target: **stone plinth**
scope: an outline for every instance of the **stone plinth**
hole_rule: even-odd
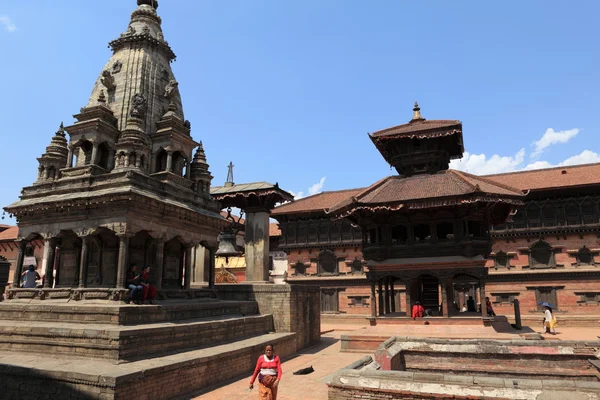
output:
[[[243,284],[233,285],[216,285],[217,293],[220,299],[238,301],[255,301],[258,305],[258,313],[263,314],[272,314],[276,332],[295,332],[297,336],[297,342],[298,350],[314,345],[320,341],[320,291],[319,287],[299,285]]]

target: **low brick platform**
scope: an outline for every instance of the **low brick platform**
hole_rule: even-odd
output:
[[[133,399],[170,399],[229,379],[252,370],[259,355],[263,353],[265,345],[273,342],[280,357],[286,357],[296,353],[296,335],[292,333],[272,333],[200,350],[196,350],[118,365],[100,360],[88,360],[70,357],[50,358],[32,354],[24,354],[0,351],[0,391],[3,399],[18,399],[29,398],[43,400],[65,400],[88,399],[110,400]]]
[[[464,323],[464,319],[459,319],[455,324],[447,323],[451,319],[443,318],[431,318],[416,320],[398,320],[394,323],[382,324],[378,322],[378,326],[366,326],[348,333],[341,336],[342,345],[341,352],[358,352],[371,353],[377,349],[379,345],[391,336],[430,338],[442,338],[459,339],[470,338],[493,339],[541,339],[540,335],[527,328],[520,330],[513,329],[504,318],[497,323],[485,325],[481,320],[472,320],[468,323]]]

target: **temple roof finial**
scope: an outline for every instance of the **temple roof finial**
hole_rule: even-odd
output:
[[[228,166],[228,170],[227,179],[224,186],[229,187],[234,185],[233,174],[233,168],[234,166],[232,162],[230,162],[230,163]]]
[[[156,0],[137,0],[137,4],[138,6],[145,5],[149,5],[156,9],[158,8],[158,1]]]
[[[415,101],[413,111],[413,116],[412,121],[420,120],[424,120],[420,112],[420,108],[417,101]]]
[[[63,122],[61,122],[59,128],[55,134],[63,137],[65,137],[65,131]]]

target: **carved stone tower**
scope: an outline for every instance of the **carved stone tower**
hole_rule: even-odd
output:
[[[138,0],[127,30],[109,44],[113,53],[94,84],[89,100],[75,117],[76,123],[58,131],[39,162],[39,177],[32,186],[23,188],[21,199],[5,209],[15,215],[18,221],[22,243],[40,238],[45,240],[46,286],[77,287],[84,298],[86,287],[107,288],[106,296],[119,299],[118,293],[124,287],[125,271],[129,263],[152,264],[156,286],[168,289],[189,288],[191,278],[192,249],[199,244],[214,249],[224,220],[219,214],[219,206],[210,196],[211,177],[203,147],[191,138],[191,123],[185,119],[178,84],[170,65],[176,56],[162,34],[161,19],[157,13],[158,1]],[[55,260],[56,247],[60,245],[60,258]],[[196,156],[191,156],[198,145]]]

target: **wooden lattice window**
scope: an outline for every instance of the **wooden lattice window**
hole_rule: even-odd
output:
[[[320,243],[325,243],[329,242],[329,223],[321,223],[319,226],[319,232],[318,234]]]
[[[338,242],[341,240],[340,235],[340,224],[338,223],[332,223],[330,227],[330,240],[333,242]]]
[[[306,271],[307,267],[304,263],[300,262],[297,262],[297,263],[293,265],[293,267],[295,271],[295,275],[299,275],[303,276],[306,275]]]
[[[294,223],[287,223],[286,226],[285,231],[286,229],[286,236],[285,234],[286,239],[286,243],[290,244],[294,244],[297,242],[296,233],[296,224]]]
[[[307,227],[306,223],[302,223],[298,225],[297,230],[297,243],[302,244],[306,243],[307,241]]]
[[[529,250],[530,266],[532,268],[547,268],[555,266],[554,254],[553,249],[545,240],[539,240],[532,244]]]
[[[317,225],[314,223],[310,223],[310,224],[308,228],[308,242],[311,243],[316,243],[318,240],[318,225]]]
[[[341,228],[342,234],[342,240],[344,241],[348,241],[352,239],[352,227],[350,223],[345,221],[342,224]]]
[[[512,305],[514,301],[519,295],[521,293],[515,292],[511,293],[491,293],[491,297],[492,296],[496,297],[495,298],[494,304],[501,304]]]
[[[532,204],[528,206],[526,211],[527,215],[528,225],[530,228],[534,228],[541,227],[541,211],[538,205],[536,204]]]
[[[596,224],[598,221],[598,216],[596,204],[590,199],[584,201],[581,205],[581,212],[584,225],[585,224]]]
[[[516,229],[522,229],[526,227],[526,219],[524,211],[520,210],[518,211],[517,211],[515,215],[512,216],[512,224],[515,230]]]
[[[574,294],[578,296],[579,296],[579,300],[577,301],[578,303],[587,304],[600,304],[600,292],[575,292]]]
[[[351,271],[353,274],[356,273],[362,273],[363,271],[363,264],[361,260],[357,259],[355,259],[351,264]]]
[[[580,225],[581,223],[580,210],[580,206],[573,201],[569,201],[565,206],[565,214],[567,225]]]
[[[554,287],[527,287],[527,290],[535,290],[536,304],[536,309],[539,311],[543,310],[543,306],[539,303],[550,303],[553,307],[553,311],[559,310],[559,306],[558,302],[557,291],[564,288],[564,286],[556,286]]]
[[[494,258],[494,264],[495,268],[509,268],[510,266],[510,261],[509,263],[510,258],[508,254],[503,251],[498,251],[500,252],[497,252]]]
[[[542,209],[543,221],[544,226],[548,227],[552,227],[557,225],[557,209],[554,204],[550,203],[548,203],[544,205]]]
[[[319,269],[320,274],[328,274],[333,275],[338,273],[337,258],[333,252],[329,250],[323,250],[319,255],[318,261]]]
[[[358,296],[348,296],[349,302],[349,306],[352,307],[367,307],[369,306],[368,299],[369,301],[369,296],[360,296],[356,295]]]

